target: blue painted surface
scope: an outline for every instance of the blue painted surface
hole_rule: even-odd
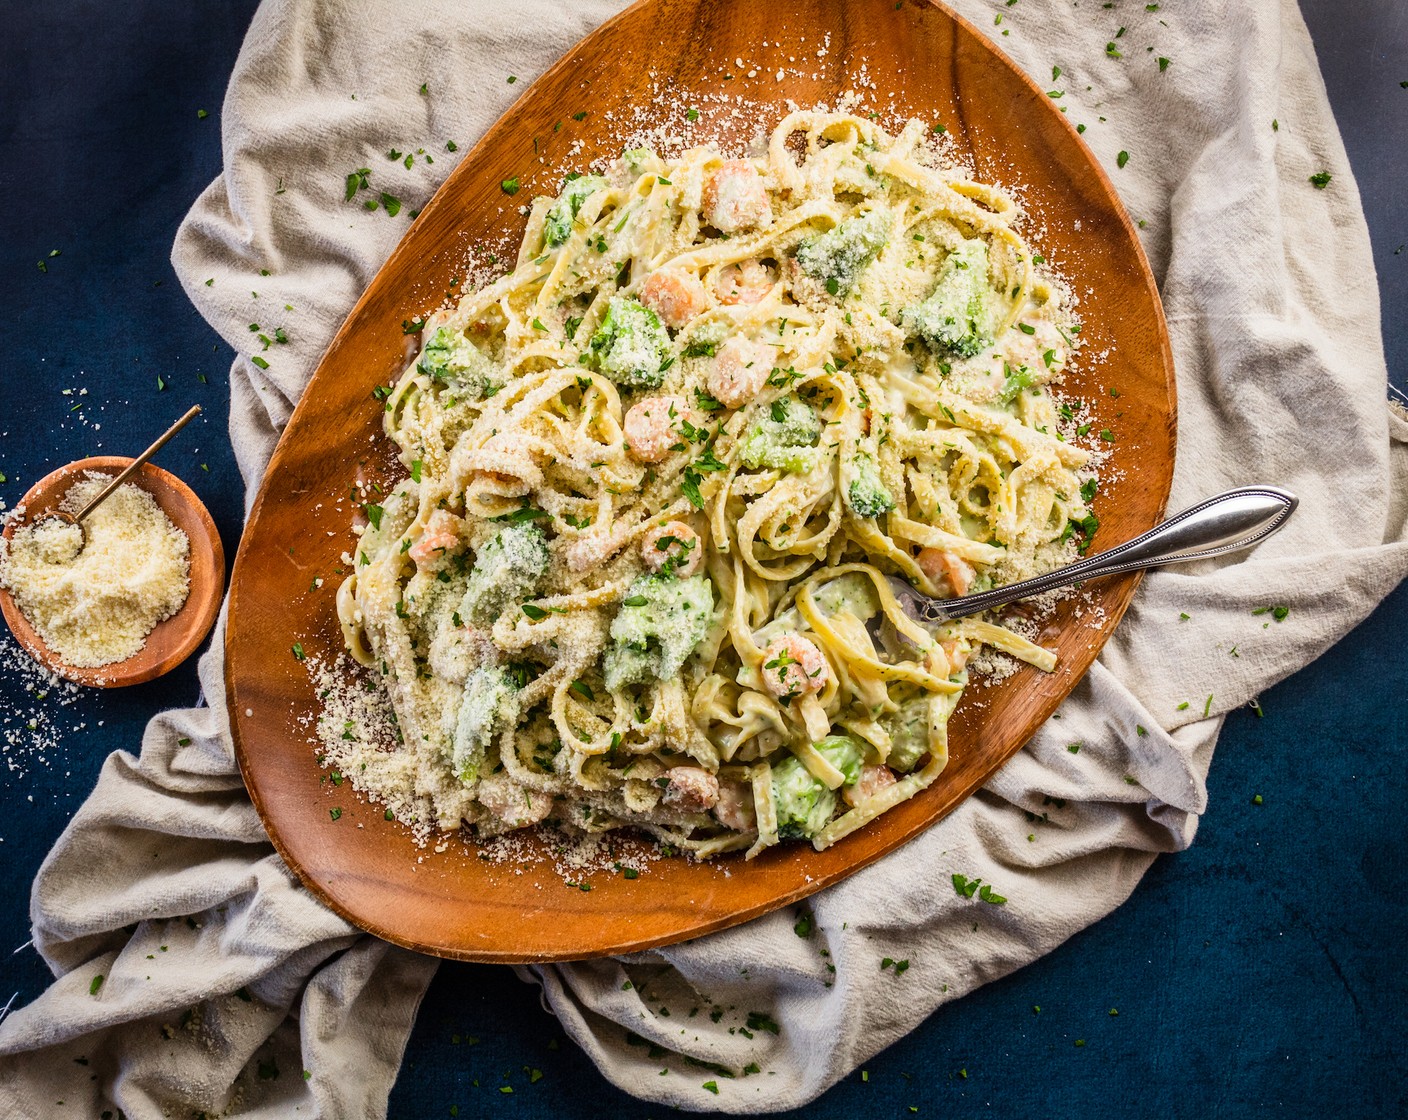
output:
[[[1251,1115],[1376,1117],[1408,1115],[1404,956],[1408,915],[1405,839],[1408,588],[1402,588],[1331,654],[1263,696],[1264,719],[1244,710],[1230,717],[1211,770],[1209,809],[1192,850],[1159,860],[1125,907],[1034,965],[945,1009],[808,1110],[809,1117],[988,1115],[1232,1117]],[[0,303],[7,309],[0,386],[0,497],[11,503],[41,474],[82,454],[138,450],[192,402],[207,412],[162,455],[208,504],[231,553],[238,536],[242,492],[226,435],[228,351],[183,298],[166,257],[180,216],[219,169],[219,106],[253,0],[190,6],[142,0],[121,6],[58,0],[7,7],[10,47],[0,74]],[[646,1118],[666,1114],[612,1090],[507,968],[446,964],[428,995],[391,1102],[392,1118],[497,1115]],[[28,939],[26,887],[111,749],[134,749],[152,712],[197,698],[192,665],[156,683],[110,693],[86,693],[65,707],[26,694],[23,674],[0,666],[0,747],[1,822],[0,999],[32,1000],[49,974],[33,952],[7,953]],[[1392,0],[1346,6],[1315,0],[1306,10],[1365,202],[1384,297],[1386,341],[1394,383],[1408,390],[1408,257],[1403,196],[1408,114],[1408,9]],[[56,748],[37,752],[29,719],[52,723]]]

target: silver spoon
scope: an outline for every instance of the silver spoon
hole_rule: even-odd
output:
[[[1034,578],[982,592],[945,600],[927,597],[905,581],[890,575],[889,583],[904,612],[919,622],[934,624],[983,612],[1049,591],[1100,577],[1213,557],[1253,546],[1281,528],[1297,507],[1298,499],[1290,492],[1271,486],[1248,486],[1234,489],[1206,500],[1170,518],[1144,534],[1104,552]]]
[[[53,517],[67,524],[76,525],[84,535],[84,543],[86,543],[86,532],[82,524],[84,519],[135,473],[180,430],[201,411],[201,406],[194,405],[124,469],[99,493],[74,515],[57,508],[45,512],[44,518]]]

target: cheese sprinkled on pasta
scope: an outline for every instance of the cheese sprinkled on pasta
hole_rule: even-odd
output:
[[[1014,200],[934,158],[918,120],[893,137],[859,116],[798,111],[774,128],[765,153],[735,160],[703,147],[666,161],[647,149],[628,151],[602,174],[570,175],[557,198],[535,199],[514,270],[425,321],[421,353],[386,397],[385,427],[410,475],[373,507],[337,603],[349,652],[384,678],[419,793],[434,804],[438,827],[489,836],[548,820],[593,833],[630,825],[701,857],[804,837],[821,849],[932,783],[947,763],[947,723],[966,686],[968,658],[983,644],[1049,671],[1055,656],[993,620],[969,619],[926,630],[902,614],[884,577],[896,573],[929,594],[951,596],[1022,578],[1066,561],[1088,525],[1087,453],[1062,439],[1049,389],[1073,352],[1073,323],[1057,289],[1017,233]]]

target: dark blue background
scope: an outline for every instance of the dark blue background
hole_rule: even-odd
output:
[[[1408,1116],[1404,958],[1408,887],[1404,856],[1408,587],[1403,587],[1329,656],[1262,696],[1265,719],[1243,710],[1230,717],[1211,769],[1209,809],[1191,851],[1159,860],[1125,907],[1032,966],[942,1011],[808,1110],[809,1117],[945,1115]],[[225,433],[230,353],[183,298],[167,258],[183,212],[220,169],[220,101],[254,3],[33,1],[6,4],[0,104],[0,305],[8,309],[0,372],[0,496],[11,504],[42,474],[85,453],[133,453],[195,401],[207,411],[161,458],[205,499],[232,555],[242,511],[241,486]],[[612,1090],[507,968],[445,964],[426,1000],[391,1104],[392,1118],[499,1115],[642,1118],[665,1113]],[[0,664],[0,853],[6,904],[0,908],[0,1000],[31,1001],[49,976],[34,952],[8,953],[28,940],[27,889],[41,860],[114,748],[136,750],[145,720],[159,708],[196,701],[193,663],[150,685],[83,696],[65,708],[35,701],[15,667]],[[1408,10],[1399,0],[1313,1],[1304,5],[1365,203],[1380,281],[1391,381],[1408,390],[1408,198]],[[60,743],[39,753],[25,724],[36,715]]]

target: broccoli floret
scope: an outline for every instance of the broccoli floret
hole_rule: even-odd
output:
[[[454,385],[479,399],[500,386],[502,374],[498,367],[461,333],[442,326],[425,342],[417,366],[419,371],[442,383]]]
[[[928,697],[921,697],[903,703],[898,710],[884,721],[883,725],[891,737],[891,744],[886,764],[893,769],[902,772],[910,772],[923,755],[928,752],[930,744],[931,702]]]
[[[587,175],[571,179],[565,183],[562,191],[546,215],[544,226],[544,244],[550,248],[563,244],[570,235],[573,222],[587,197],[597,190],[608,186],[607,179],[598,175]]]
[[[851,465],[852,477],[846,493],[849,505],[856,515],[862,517],[875,517],[895,509],[895,499],[881,481],[874,458],[863,451],[855,456]]]
[[[800,839],[812,837],[828,823],[834,814],[837,802],[836,793],[814,777],[798,759],[791,757],[772,768],[772,789],[776,810],[779,836],[784,839]],[[859,778],[863,761],[863,750],[854,740],[846,736],[829,736],[816,744],[816,750],[843,774],[845,786],[853,785]]]
[[[833,735],[825,738],[816,744],[816,751],[844,774],[844,786],[854,785],[860,776],[865,751],[855,740],[847,736]]]
[[[707,576],[698,575],[683,579],[662,575],[640,576],[631,584],[609,632],[614,644],[603,659],[606,687],[612,691],[653,678],[663,680],[675,677],[708,630],[714,604],[712,587]]]
[[[614,382],[629,388],[656,388],[662,383],[670,348],[669,335],[656,313],[634,299],[615,297],[610,300],[607,313],[589,343],[589,352],[597,368]]]
[[[1038,383],[1037,376],[1025,366],[1019,366],[1014,369],[1009,365],[1005,365],[1006,378],[1002,389],[998,396],[999,402],[1005,405],[1011,403],[1021,391]]]
[[[779,835],[783,839],[803,839],[811,837],[828,823],[834,814],[837,800],[835,793],[813,777],[801,762],[794,757],[789,757],[771,770],[771,782]]]
[[[495,737],[515,722],[517,715],[517,686],[515,680],[501,669],[480,667],[474,670],[467,678],[457,719],[453,743],[452,764],[454,772],[467,785],[477,779],[489,746]]]
[[[534,594],[549,565],[550,555],[543,531],[537,525],[508,525],[478,551],[458,613],[463,617],[480,625],[490,624],[505,607]]]
[[[773,401],[768,410],[756,419],[745,435],[740,452],[742,462],[751,469],[769,468],[804,473],[812,468],[815,461],[815,446],[821,434],[821,424],[813,408],[793,394]]]
[[[969,358],[993,343],[997,317],[996,302],[988,277],[989,264],[987,244],[980,239],[967,239],[944,260],[933,292],[921,302],[901,311],[901,323],[908,331],[919,336],[933,349],[950,351]]]
[[[885,209],[875,209],[865,214],[842,222],[832,229],[802,243],[796,252],[796,262],[806,274],[823,281],[829,294],[844,296],[854,285],[863,269],[875,259],[888,241],[892,219]]]
[[[648,164],[656,159],[656,153],[648,147],[642,147],[624,150],[622,157],[623,163],[631,173],[639,175],[645,171]]]

